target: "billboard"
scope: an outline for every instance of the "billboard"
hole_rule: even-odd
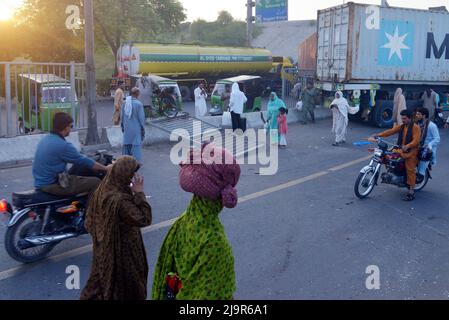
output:
[[[261,23],[267,22],[282,21],[288,21],[288,0],[256,0],[256,22]]]

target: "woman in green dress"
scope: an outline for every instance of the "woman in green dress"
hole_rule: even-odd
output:
[[[152,294],[152,300],[227,300],[232,299],[236,288],[235,282],[234,259],[231,247],[227,239],[224,228],[220,221],[219,216],[224,207],[231,208],[236,207],[238,199],[237,192],[235,188],[240,176],[240,167],[235,158],[227,151],[210,144],[203,146],[201,151],[191,151],[189,161],[182,163],[179,177],[182,190],[193,193],[193,197],[187,209],[178,219],[168,232],[161,249],[155,271]],[[201,164],[193,164],[193,160],[198,154],[201,158]],[[205,161],[212,153],[215,161]]]

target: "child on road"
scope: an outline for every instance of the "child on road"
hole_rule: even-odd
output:
[[[282,149],[287,147],[287,141],[286,137],[288,132],[287,115],[286,116],[287,110],[287,109],[283,107],[279,108],[280,113],[277,119],[278,123],[280,139],[279,140],[279,145]]]

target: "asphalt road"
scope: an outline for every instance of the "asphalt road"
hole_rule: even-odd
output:
[[[412,204],[400,200],[406,190],[380,184],[368,199],[361,201],[354,196],[353,187],[360,169],[368,163],[366,147],[361,148],[353,147],[351,143],[378,131],[374,128],[352,123],[347,146],[336,148],[331,146],[330,121],[325,120],[309,126],[290,126],[288,149],[279,151],[279,172],[273,176],[260,176],[258,165],[243,165],[238,190],[241,199],[237,209],[222,211],[221,218],[234,252],[237,281],[235,299],[449,299],[449,210],[447,182],[449,178],[449,131],[442,132],[442,142],[439,152],[439,164],[433,172],[434,178]],[[70,290],[65,287],[67,266],[77,265],[81,272],[81,289],[90,272],[91,254],[89,236],[64,242],[55,249],[50,258],[34,265],[22,266],[8,257],[3,247],[4,229],[0,229],[0,299],[78,299],[81,290]],[[169,156],[171,145],[157,145],[144,150],[145,165],[142,169],[146,179],[146,192],[154,209],[154,225],[143,232],[150,265],[149,288],[150,293],[157,255],[171,220],[183,212],[191,196],[180,189],[178,182],[178,166],[170,163]],[[25,190],[32,185],[31,168],[25,167],[0,171],[0,195],[9,199],[13,190]],[[380,290],[366,289],[367,266],[378,266],[380,273]]]

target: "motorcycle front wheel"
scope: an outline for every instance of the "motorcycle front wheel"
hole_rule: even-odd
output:
[[[56,244],[50,244],[22,249],[19,247],[19,242],[25,238],[39,235],[41,226],[42,225],[41,221],[35,220],[27,215],[25,215],[18,220],[16,224],[7,229],[5,236],[5,248],[10,257],[15,260],[22,263],[32,263],[44,259],[53,249]]]
[[[372,179],[375,173],[375,169],[371,169],[365,173],[360,173],[356,181],[354,190],[356,195],[359,199],[363,199],[367,197],[371,194],[374,189],[376,181],[376,179]],[[372,181],[371,183],[370,185],[370,181]]]

